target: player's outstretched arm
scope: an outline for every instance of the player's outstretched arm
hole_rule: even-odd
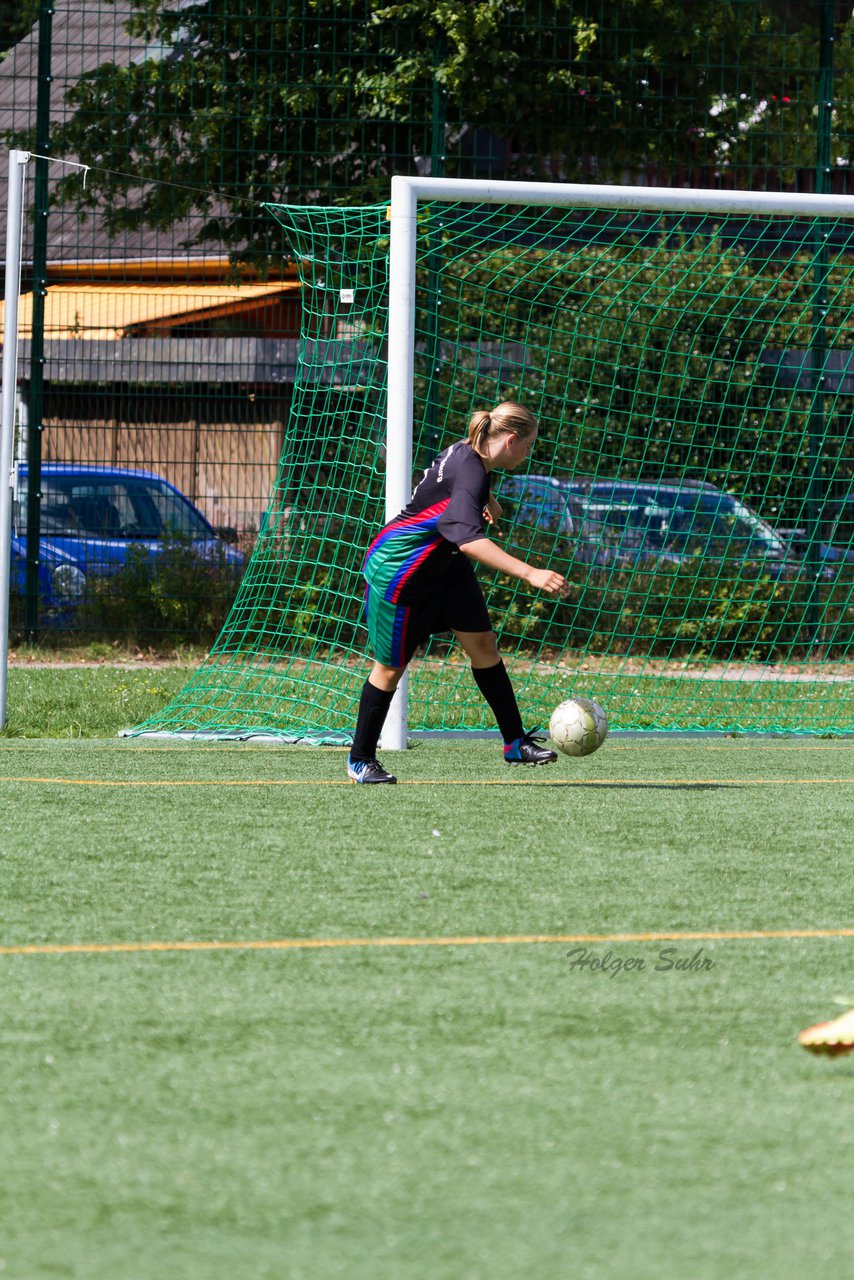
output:
[[[564,595],[568,589],[567,581],[562,575],[551,570],[530,565],[504,551],[488,538],[481,538],[460,546],[460,551],[472,559],[489,567],[520,579],[532,586],[553,595]]]

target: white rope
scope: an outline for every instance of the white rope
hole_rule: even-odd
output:
[[[36,153],[30,152],[28,154],[29,158],[45,160],[54,163],[62,164],[71,167],[75,167],[83,170],[83,188],[85,191],[88,174],[92,166],[80,162],[76,162],[56,157],[47,156]]]

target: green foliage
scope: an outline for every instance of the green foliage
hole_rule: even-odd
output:
[[[38,19],[41,0],[0,0],[0,51],[7,51],[29,32]]]
[[[521,8],[514,0],[408,0],[404,3],[322,0],[299,6],[236,0],[171,7],[154,0],[136,0],[127,28],[147,46],[147,56],[128,65],[109,62],[84,75],[67,93],[73,116],[53,129],[53,153],[73,155],[94,166],[84,192],[72,178],[61,181],[56,194],[98,209],[113,230],[145,224],[165,228],[191,214],[200,215],[194,241],[218,236],[243,256],[265,259],[272,249],[268,229],[256,211],[260,200],[292,204],[364,201],[386,191],[393,172],[411,172],[433,149],[434,124],[447,120],[437,135],[448,175],[467,176],[496,162],[503,177],[619,180],[651,163],[661,181],[680,181],[684,172],[704,173],[707,186],[727,169],[788,177],[801,167],[814,167],[818,52],[815,16],[810,6],[788,7],[765,0],[700,0],[689,6],[675,0],[621,0],[611,5],[552,0]],[[854,83],[854,19],[838,27],[834,162],[847,161]],[[29,134],[16,134],[15,145],[30,145]]]
[[[678,565],[646,560],[633,567],[592,567],[581,562],[563,561],[543,548],[540,555],[570,579],[570,592],[564,601],[529,595],[508,579],[496,579],[488,595],[490,610],[501,619],[504,646],[559,656],[566,652],[606,653],[613,657],[680,659],[713,663],[735,659],[766,663],[817,658],[836,660],[847,658],[854,636],[854,570],[844,569],[838,578],[814,589],[807,574],[795,574],[776,581],[757,567],[726,561],[714,565],[697,557]]]

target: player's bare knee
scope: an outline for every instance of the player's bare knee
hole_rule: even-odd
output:
[[[501,660],[494,631],[479,633],[472,632],[466,633],[456,632],[457,638],[467,654],[473,667],[486,667],[495,665]]]
[[[381,663],[375,662],[369,677],[371,683],[377,688],[389,692],[396,690],[405,670],[405,667],[392,667]]]

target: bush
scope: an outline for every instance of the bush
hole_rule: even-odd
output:
[[[503,640],[506,650],[515,642],[521,650],[582,651],[603,654],[686,660],[774,662],[849,658],[854,640],[854,570],[846,567],[833,582],[820,582],[816,588],[804,575],[776,581],[755,567],[726,561],[713,564],[700,560],[617,569],[558,563],[553,556],[549,563],[566,574],[570,582],[569,595],[561,601],[530,593],[505,579],[496,579],[487,600],[497,623],[503,618]]]
[[[174,542],[168,544],[154,563],[142,548],[132,549],[124,566],[111,576],[90,579],[87,596],[81,608],[79,626],[81,631],[147,644],[167,636],[179,642],[210,645],[218,635],[234,600],[240,576],[240,570],[226,561],[224,551],[202,556],[188,544]]]

